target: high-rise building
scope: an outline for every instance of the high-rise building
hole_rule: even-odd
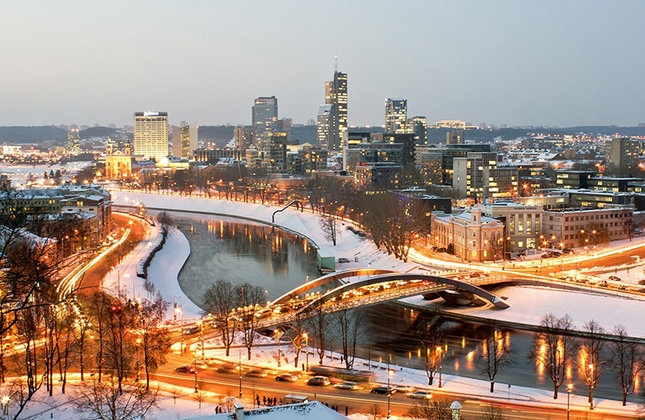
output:
[[[348,112],[347,77],[346,73],[335,71],[333,80],[325,82],[325,105],[331,106],[328,111],[330,114],[329,120],[330,126],[330,132],[329,139],[323,143],[327,150],[338,150],[342,146],[341,141],[348,129]],[[323,110],[322,105],[320,110]]]
[[[328,151],[337,150],[339,149],[340,138],[338,136],[338,119],[337,106],[334,104],[328,104],[326,105],[320,105],[317,117],[317,136],[319,145]]]
[[[235,148],[241,150],[245,150],[252,142],[252,130],[241,126],[237,126],[239,127],[235,127],[233,132]]]
[[[157,161],[168,156],[168,112],[135,112],[134,131],[134,149],[135,155],[139,155],[146,159],[153,159]]]
[[[187,124],[183,121],[180,127],[173,126],[171,132],[172,154],[173,156],[185,159],[191,159],[195,150],[197,149],[198,139],[198,123]]]
[[[605,151],[607,163],[607,169],[617,174],[624,175],[631,174],[638,166],[640,160],[641,146],[640,141],[626,137],[618,137],[607,140]]]
[[[77,155],[81,152],[80,145],[80,134],[78,128],[72,128],[68,131],[67,152],[71,155]]]
[[[406,133],[407,107],[407,99],[397,99],[387,98],[385,105],[385,133],[394,133],[401,134]]]
[[[269,97],[259,97],[254,100],[254,104],[252,108],[252,126],[254,141],[256,142],[261,138],[266,138],[270,132],[274,132],[278,130],[278,102],[275,96]]]
[[[416,144],[427,144],[427,120],[425,116],[415,116],[407,120],[406,127],[407,133],[414,134],[416,138]]]

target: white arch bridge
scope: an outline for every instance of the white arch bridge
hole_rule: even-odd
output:
[[[329,274],[306,283],[292,290],[268,304],[266,308],[259,312],[258,327],[265,328],[290,322],[298,318],[307,318],[319,312],[330,313],[337,311],[376,304],[422,294],[435,293],[447,300],[454,301],[456,296],[461,300],[466,300],[477,305],[489,304],[498,309],[505,309],[510,306],[500,298],[479,286],[496,284],[504,281],[497,278],[479,277],[467,279],[461,279],[417,273],[405,273],[379,269],[350,269]],[[341,285],[325,292],[306,293],[314,289],[338,281],[355,277],[365,277]]]

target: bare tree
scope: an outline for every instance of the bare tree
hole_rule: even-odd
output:
[[[363,315],[361,311],[355,309],[353,310],[343,309],[333,313],[332,316],[336,324],[336,332],[340,339],[341,343],[344,360],[347,369],[351,369],[353,365],[356,352],[356,345],[362,331]]]
[[[425,370],[428,378],[428,385],[432,385],[436,374],[439,368],[440,354],[438,350],[442,345],[443,341],[443,331],[437,327],[435,320],[434,319],[427,323],[419,341],[420,341],[421,347],[424,354]]]
[[[576,342],[572,335],[572,323],[571,318],[567,315],[561,318],[558,318],[552,314],[548,314],[542,320],[540,328],[534,340],[532,349],[529,355],[537,362],[542,365],[552,381],[554,389],[554,399],[557,399],[559,389],[566,377],[566,365],[571,359],[575,350]]]
[[[618,337],[616,340],[609,342],[609,347],[610,359],[615,370],[615,373],[622,392],[622,405],[626,406],[627,396],[634,390],[635,378],[643,368],[641,357],[638,346],[635,342],[628,340],[628,336],[624,327],[620,325],[614,328],[614,335]]]
[[[485,420],[501,420],[503,419],[502,410],[499,406],[491,404],[488,404],[484,410],[482,417]]]
[[[326,314],[321,307],[317,307],[314,311],[311,317],[309,317],[309,325],[311,329],[315,347],[318,355],[320,365],[322,365],[325,352],[326,336],[326,332],[328,324],[328,319]]]
[[[598,381],[605,369],[606,362],[606,358],[604,350],[605,341],[602,336],[606,332],[594,319],[584,324],[583,328],[586,333],[581,340],[581,346],[582,358],[578,365],[580,370],[583,375],[589,391],[588,396],[588,401],[592,406],[593,402],[593,393],[597,385]]]
[[[329,216],[321,219],[320,224],[321,224],[321,228],[326,239],[332,242],[335,247],[337,243],[337,227],[338,223],[335,217]]]
[[[139,307],[140,325],[140,344],[143,355],[143,362],[146,379],[145,391],[149,391],[150,373],[158,368],[159,365],[165,362],[166,355],[170,349],[171,342],[168,330],[163,327],[164,315],[169,304],[163,300],[159,294],[154,301],[143,300]]]
[[[129,382],[122,383],[116,378],[112,377],[102,382],[96,381],[81,387],[77,397],[74,401],[75,408],[78,413],[92,419],[109,420],[124,420],[136,418],[144,418],[151,408],[157,403],[157,392],[148,392],[143,385]]]
[[[265,302],[265,294],[263,289],[249,283],[245,283],[235,288],[238,299],[239,307],[237,312],[243,335],[243,340],[247,350],[248,361],[252,359],[252,349],[257,329],[257,325],[259,318],[257,314],[261,307]]]
[[[407,416],[415,419],[432,420],[437,420],[450,419],[452,414],[449,400],[445,399],[439,400],[430,400],[424,399],[413,405],[406,413]]]
[[[112,376],[116,376],[119,391],[122,392],[122,385],[134,359],[135,354],[133,326],[136,320],[136,313],[134,308],[121,302],[121,300],[115,300],[109,310],[106,326],[107,326],[106,342],[104,347],[106,365],[112,372]]]
[[[213,317],[216,328],[221,334],[222,343],[226,350],[227,357],[234,339],[236,325],[233,312],[239,299],[238,292],[229,281],[218,279],[213,285],[209,287],[204,295],[203,303],[204,305],[204,313]]]
[[[493,330],[486,335],[482,344],[482,352],[480,357],[481,371],[489,377],[490,385],[490,393],[494,392],[495,377],[504,367],[512,363],[512,350],[510,346],[506,346],[502,332],[497,330]]]

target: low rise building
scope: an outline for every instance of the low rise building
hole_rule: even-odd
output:
[[[541,233],[543,210],[542,205],[530,205],[509,201],[499,200],[491,204],[481,205],[480,207],[485,215],[501,221],[505,226],[503,238],[504,242],[504,250],[507,257],[509,252],[519,252],[528,249],[535,249],[538,243],[538,239]]]
[[[544,211],[542,227],[543,246],[555,248],[570,248],[589,245],[596,245],[600,243],[629,238],[633,233],[633,209],[628,207],[621,207],[617,208],[593,209],[575,208],[553,209]]]
[[[378,163],[380,164],[365,164],[356,166],[354,173],[354,182],[358,185],[364,186],[369,188],[373,187],[380,188],[397,188],[399,184],[399,179],[402,167],[394,164]]]
[[[480,208],[475,207],[457,215],[449,215],[442,212],[433,213],[431,220],[431,243],[434,247],[445,249],[464,260],[478,262],[499,259],[503,257],[504,224],[498,220],[484,215]]]

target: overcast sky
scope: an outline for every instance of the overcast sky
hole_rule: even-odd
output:
[[[319,103],[324,102],[324,81],[332,77],[334,55],[339,56],[339,69],[349,76],[349,120],[351,125],[383,125],[385,97],[407,97],[409,115],[425,115],[432,121],[450,119],[513,125],[558,125],[605,124],[634,125],[645,120],[645,0],[469,1],[356,1],[344,0],[242,1],[192,0],[162,1],[25,0],[3,2],[0,25],[0,125],[32,125],[70,123],[131,124],[133,112],[149,110],[169,111],[171,122],[198,121],[202,124],[250,124],[250,109],[255,96],[278,96],[280,118],[292,117],[297,124],[315,118]]]

